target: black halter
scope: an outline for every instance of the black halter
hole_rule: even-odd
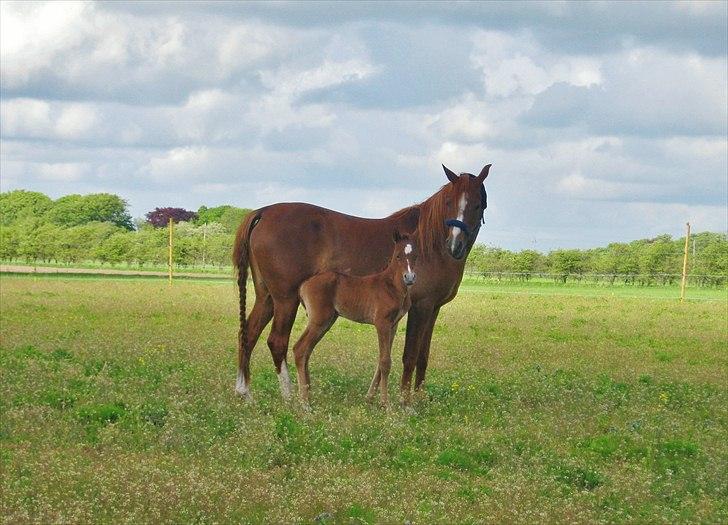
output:
[[[466,223],[463,222],[457,219],[449,219],[445,220],[445,225],[449,227],[457,227],[461,229],[466,235],[469,235],[469,228]]]
[[[448,227],[457,227],[461,229],[466,235],[470,235],[470,229],[467,224],[457,219],[446,219],[444,224]],[[487,207],[487,193],[484,184],[481,184],[480,190],[481,202],[481,211],[480,220],[483,225],[485,223],[484,218],[484,212]],[[467,174],[472,178],[475,178],[475,176],[471,174]]]

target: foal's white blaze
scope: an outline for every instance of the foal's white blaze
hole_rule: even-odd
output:
[[[404,249],[404,254],[407,255],[411,253],[412,251],[412,246],[411,244],[407,244]]]
[[[286,361],[284,360],[281,365],[281,370],[278,374],[279,382],[281,390],[283,397],[287,399],[291,397],[292,390],[292,386],[290,378]]]
[[[464,218],[464,212],[466,208],[467,204],[467,197],[465,192],[463,192],[459,200],[459,208],[458,213],[457,220],[462,222]],[[458,227],[453,227],[453,240],[455,240],[461,232],[461,229]]]

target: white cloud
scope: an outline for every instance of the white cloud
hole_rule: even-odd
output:
[[[93,108],[87,105],[74,104],[66,107],[62,110],[56,121],[54,129],[57,135],[62,138],[69,139],[84,137],[94,126],[97,120],[97,115]]]
[[[473,37],[474,47],[470,58],[474,65],[482,70],[485,89],[488,95],[503,97],[514,95],[533,95],[538,94],[557,82],[565,82],[577,86],[588,86],[600,84],[602,80],[599,60],[583,56],[559,56],[542,49],[528,33],[511,34],[495,31],[480,31]]]
[[[579,246],[664,232],[691,216],[699,224],[719,227],[726,214],[728,152],[724,124],[728,105],[725,55],[690,32],[702,22],[714,35],[715,4],[671,4],[653,12],[656,19],[630,20],[611,37],[582,40],[586,28],[610,28],[603,16],[618,4],[541,4],[537,21],[508,8],[502,27],[492,17],[456,15],[460,7],[420,6],[421,10],[433,9],[434,17],[363,11],[346,16],[347,4],[337,5],[338,23],[285,4],[256,8],[256,19],[241,8],[206,4],[0,3],[0,7],[2,76],[0,173],[4,190],[22,186],[58,195],[71,192],[112,191],[130,199],[135,216],[161,205],[197,206],[227,203],[252,207],[284,200],[303,200],[364,216],[380,216],[426,197],[445,182],[440,162],[457,171],[478,172],[486,162],[495,164],[488,180],[490,199],[482,240],[513,247]],[[654,35],[655,28],[678,23],[681,35]],[[650,13],[649,4],[641,4],[627,13]],[[468,4],[478,14],[490,4]]]
[[[88,173],[88,166],[82,163],[41,163],[38,167],[38,172],[41,179],[50,181],[61,182],[74,182],[80,180],[84,175]]]
[[[159,183],[173,183],[186,185],[197,177],[207,169],[210,156],[207,148],[203,147],[183,147],[173,149],[160,156],[155,156],[150,159],[148,163],[142,170],[142,175],[148,175],[152,181]]]
[[[2,64],[3,82],[12,88],[25,82],[35,73],[44,68],[52,67],[56,58],[62,53],[72,50],[83,41],[86,28],[81,27],[83,18],[95,8],[87,2],[1,2],[0,7],[0,57]]]
[[[0,111],[2,118],[0,122],[3,138],[19,137],[40,137],[47,136],[52,132],[53,124],[51,118],[51,106],[47,101],[20,98],[6,101],[0,101]]]

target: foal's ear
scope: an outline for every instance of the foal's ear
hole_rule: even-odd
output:
[[[487,164],[481,171],[477,178],[477,182],[481,183],[486,179],[489,173],[490,167],[491,169],[492,164]]]
[[[443,164],[442,165],[442,166],[448,179],[451,182],[455,183],[458,179],[458,175],[448,168]]]
[[[400,234],[399,230],[395,230],[393,234],[393,240],[395,244],[396,244],[402,240],[405,236],[404,236],[401,234]]]

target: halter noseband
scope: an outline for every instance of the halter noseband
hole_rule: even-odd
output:
[[[445,220],[445,225],[449,227],[457,227],[461,229],[466,235],[469,235],[469,228],[466,223],[463,222],[457,219],[449,219]]]

